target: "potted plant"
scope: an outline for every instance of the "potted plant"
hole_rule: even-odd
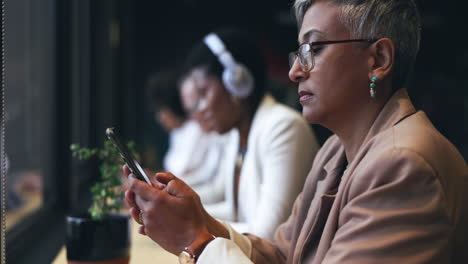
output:
[[[80,263],[106,263],[125,264],[129,262],[130,244],[130,219],[129,215],[120,213],[123,203],[123,197],[121,177],[119,175],[123,162],[117,150],[109,140],[105,140],[103,148],[89,148],[81,147],[77,144],[72,144],[70,148],[74,156],[80,160],[88,160],[94,157],[101,161],[99,168],[101,180],[91,187],[92,199],[92,204],[87,213],[83,214],[67,216],[67,235],[66,239],[67,259],[69,264]],[[131,152],[135,153],[135,143],[130,141],[127,145]]]

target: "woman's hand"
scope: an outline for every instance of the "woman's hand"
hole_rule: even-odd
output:
[[[127,178],[127,190],[125,194],[125,198],[130,208],[130,214],[137,222],[143,225],[138,232],[148,236],[166,250],[174,254],[178,254],[201,234],[208,232],[216,236],[228,237],[227,230],[218,222],[206,213],[201,203],[198,195],[187,185],[182,181],[170,173],[158,173],[152,178],[152,186],[142,181],[136,179],[125,166],[123,170],[124,174]]]

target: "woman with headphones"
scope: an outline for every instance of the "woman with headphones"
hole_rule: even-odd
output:
[[[272,238],[276,227],[287,219],[296,196],[299,194],[318,148],[316,141],[309,126],[299,113],[275,101],[272,96],[266,93],[266,69],[262,52],[248,34],[232,29],[228,29],[209,34],[192,49],[187,59],[185,75],[182,82],[182,88],[189,86],[196,90],[198,95],[198,103],[192,113],[205,132],[231,133],[231,139],[226,147],[224,160],[216,180],[202,190],[197,189],[207,211],[213,216],[230,222],[240,231],[253,233],[266,238]]]
[[[181,85],[181,89],[193,89],[198,96],[196,105],[191,112],[192,117],[198,121],[205,132],[229,133],[230,140],[226,146],[218,177],[202,189],[196,189],[207,211],[216,218],[233,223],[238,231],[252,233],[265,238],[271,239],[277,226],[286,220],[290,213],[294,201],[302,187],[318,148],[317,143],[309,125],[298,112],[275,101],[272,96],[266,94],[265,79],[265,63],[261,51],[250,36],[242,32],[230,29],[209,34],[192,49],[187,59]]]
[[[166,185],[154,185],[163,189],[149,188],[147,184],[128,176],[129,190],[126,195],[132,217],[142,224],[140,232],[147,235],[165,249],[179,256],[180,263],[314,263],[468,263],[467,244],[467,203],[468,166],[459,151],[435,128],[425,113],[415,109],[404,85],[409,77],[419,48],[421,24],[418,10],[413,0],[325,1],[295,0],[294,9],[299,28],[298,49],[290,53],[290,79],[297,83],[303,115],[309,122],[327,127],[335,134],[327,140],[317,155],[302,192],[298,197],[288,220],[277,229],[273,240],[268,241],[252,235],[243,235],[214,219],[204,211],[199,198],[192,189],[170,173],[158,173],[155,178]],[[244,186],[242,182],[252,176],[244,174],[250,153],[255,148],[261,148],[262,138],[275,131],[283,122],[273,122],[275,126],[265,125],[259,140],[249,141],[256,134],[257,116],[263,121],[274,120],[280,116],[273,110],[263,112],[263,100],[255,111],[247,137],[247,152],[241,174],[240,192]],[[243,62],[231,46],[229,41],[219,35],[237,61]],[[230,103],[231,119],[246,108],[235,109],[235,103]],[[261,206],[260,200],[250,200],[252,208]],[[284,141],[278,141],[265,146],[269,149]],[[283,172],[284,177],[281,183],[289,181],[288,174]],[[264,181],[272,175],[263,172]],[[238,125],[241,136],[242,147],[242,125]],[[211,88],[206,84],[207,96]]]

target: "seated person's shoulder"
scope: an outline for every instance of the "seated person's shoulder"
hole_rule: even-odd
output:
[[[271,105],[270,105],[267,111],[265,111],[265,116],[269,116],[268,120],[273,123],[281,123],[285,122],[290,124],[294,123],[304,125],[308,125],[308,124],[302,116],[302,114],[298,111],[288,106],[287,106],[277,102]]]
[[[360,155],[358,154],[359,163],[354,172],[355,182],[363,183],[387,183],[392,181],[401,180],[406,177],[411,177],[414,181],[418,179],[422,181],[436,179],[451,185],[461,180],[461,176],[467,176],[466,164],[462,156],[452,144],[442,135],[437,131],[422,111],[417,113],[403,120],[397,124],[378,134],[363,146]]]
[[[272,100],[260,107],[254,118],[252,129],[258,134],[262,134],[267,137],[272,137],[281,136],[282,134],[295,133],[307,133],[311,138],[312,132],[310,126],[302,116],[302,114],[296,110],[290,107]]]
[[[444,174],[450,171],[457,174],[464,171],[466,175],[466,163],[460,153],[453,144],[438,131],[423,112],[418,112],[394,126],[391,132],[392,134],[393,142],[392,147],[397,150],[411,152],[414,154],[410,156],[416,156],[421,159],[431,167],[436,175]]]

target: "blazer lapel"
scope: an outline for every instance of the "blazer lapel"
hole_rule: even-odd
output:
[[[406,89],[401,89],[395,92],[383,108],[371,127],[362,144],[355,159],[349,164],[346,173],[342,175],[343,166],[346,159],[344,149],[342,145],[333,157],[323,165],[321,164],[314,165],[312,175],[317,178],[316,182],[316,186],[310,186],[314,184],[308,184],[307,189],[304,189],[304,202],[301,209],[307,213],[298,219],[305,219],[299,231],[294,252],[293,263],[300,263],[305,256],[302,255],[306,248],[308,256],[315,254],[325,225],[331,209],[335,201],[335,193],[330,193],[331,189],[336,187],[336,182],[341,179],[341,186],[345,181],[349,180],[349,176],[360,159],[365,155],[365,145],[377,134],[393,126],[408,116],[414,114],[416,111],[411,103],[407,94]]]
[[[346,160],[344,150],[341,145],[335,156],[330,159],[325,165],[316,167],[316,169],[321,169],[321,173],[314,173],[319,180],[312,187],[312,183],[306,186],[312,188],[312,190],[308,188],[304,190],[304,194],[308,194],[312,191],[312,195],[304,197],[303,210],[307,215],[300,218],[304,220],[296,242],[293,263],[300,263],[305,248],[315,248],[311,245],[316,245],[320,239],[325,224],[336,196],[333,189],[339,184],[344,165]],[[308,252],[308,254],[313,254],[313,252]]]
[[[367,153],[367,144],[379,133],[392,127],[407,117],[417,112],[416,111],[410,100],[406,89],[402,88],[402,89],[397,90],[385,105],[377,117],[366,136],[361,145],[354,160],[348,165],[347,175],[343,177],[342,181],[346,183],[349,179],[348,175],[352,175],[355,168],[360,162]]]

